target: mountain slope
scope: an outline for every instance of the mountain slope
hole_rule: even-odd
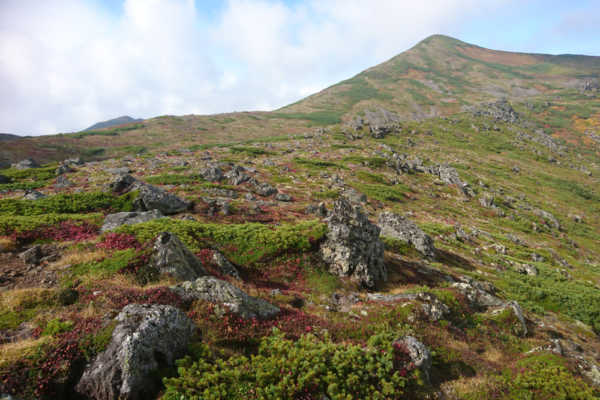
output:
[[[53,162],[38,168],[0,170],[0,390],[24,399],[82,398],[75,391],[97,399],[126,390],[144,392],[144,398],[293,399],[599,399],[600,393],[600,102],[595,77],[596,57],[524,55],[489,51],[437,35],[394,59],[351,79],[279,111],[196,116],[163,116],[107,129],[6,142],[4,146],[52,161],[78,151],[94,162]],[[429,99],[416,109],[415,92]],[[496,94],[510,94],[509,101],[498,101]],[[450,113],[423,119],[432,113]]]
[[[89,127],[83,130],[83,132],[88,131],[107,128],[120,125],[139,122],[143,122],[143,119],[135,119],[129,116],[122,116],[116,118],[96,123]]]
[[[434,35],[424,40],[409,50],[379,65],[366,70],[352,78],[341,82],[294,104],[283,108],[281,112],[300,113],[327,112],[345,119],[352,114],[374,105],[379,105],[396,112],[406,118],[422,118],[439,115],[446,115],[459,111],[465,106],[500,98],[518,101],[543,97],[567,96],[575,94],[589,82],[600,77],[600,57],[564,55],[559,56],[519,53],[491,50],[468,44],[446,36]]]

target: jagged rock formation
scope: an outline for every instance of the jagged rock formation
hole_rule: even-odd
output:
[[[101,228],[101,232],[109,231],[115,229],[120,226],[125,225],[132,225],[164,217],[160,211],[156,210],[144,212],[121,212],[107,215]]]
[[[477,281],[469,278],[464,277],[461,282],[456,282],[451,286],[463,293],[471,305],[476,309],[485,309],[489,307],[501,306],[505,303],[495,295],[496,289],[490,283]]]
[[[384,212],[379,215],[378,220],[378,225],[381,229],[381,235],[395,239],[398,239],[411,245],[422,254],[426,257],[431,258],[435,258],[436,250],[433,243],[433,239],[422,231],[414,222],[403,216],[389,212]]]
[[[502,99],[494,102],[484,103],[476,107],[472,110],[473,115],[478,116],[482,116],[489,117],[497,121],[509,123],[515,123],[519,121],[519,117],[518,113],[514,110],[511,104],[505,99]]]
[[[383,261],[383,244],[379,238],[380,229],[370,222],[359,206],[354,205],[343,197],[335,202],[330,215],[327,219],[328,227],[327,237],[320,249],[323,259],[329,266],[330,272],[342,276],[349,276],[358,281],[366,287],[374,287],[377,282],[387,280],[387,270]]]
[[[176,235],[168,232],[163,232],[157,238],[154,245],[150,266],[161,274],[169,275],[179,280],[193,280],[199,277],[207,274],[207,273],[201,262],[181,241]]]
[[[364,116],[358,116],[352,121],[350,126],[357,131],[361,130],[367,126],[373,138],[380,139],[391,133],[398,131],[400,127],[399,123],[400,119],[398,115],[383,108],[379,107],[374,110],[364,110]]]
[[[220,270],[224,275],[228,275],[233,277],[240,280],[240,275],[237,269],[234,264],[229,261],[222,253],[218,251],[213,251],[212,261]]]
[[[254,318],[265,319],[272,318],[280,312],[279,308],[259,298],[250,296],[235,286],[228,282],[213,277],[205,276],[192,281],[187,281],[172,287],[172,290],[186,301],[201,300],[226,306],[229,310],[239,315],[244,318]]]
[[[195,330],[194,323],[181,311],[171,306],[130,304],[123,308],[115,320],[117,324],[113,332],[111,340],[106,350],[98,355],[86,368],[76,388],[77,392],[96,400],[139,400],[152,398],[160,388],[160,382],[151,374],[161,368],[169,367],[186,352],[188,344]]]

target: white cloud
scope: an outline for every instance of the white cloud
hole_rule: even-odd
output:
[[[127,114],[137,117],[149,117],[164,114],[210,113],[249,109],[266,109],[279,107],[391,57],[432,33],[451,32],[464,21],[504,5],[511,0],[491,0],[483,7],[480,0],[434,0],[423,2],[392,0],[309,0],[287,4],[278,0],[230,0],[207,22],[202,0],[125,0],[122,15],[114,15],[94,3],[75,0],[3,0],[0,5],[0,131],[27,134],[44,134],[81,129],[97,121]]]

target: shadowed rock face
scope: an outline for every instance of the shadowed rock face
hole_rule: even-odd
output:
[[[408,369],[415,368],[419,368],[424,374],[427,381],[429,380],[429,374],[432,364],[432,359],[431,354],[427,347],[413,336],[405,336],[395,341],[393,345],[396,350],[404,352],[409,357],[411,365],[400,366]]]
[[[367,287],[374,287],[377,281],[385,281],[387,277],[387,270],[384,264],[384,251],[383,244],[379,238],[380,229],[370,222],[360,206],[352,205],[346,198],[342,197],[335,202],[331,215],[327,218],[328,228],[327,237],[320,250],[323,260],[328,264],[331,272],[340,276],[349,276]]]
[[[162,218],[163,214],[157,210],[151,210],[153,211],[141,212],[123,212],[112,214],[106,215],[101,231],[104,232],[115,229],[120,226],[125,225],[131,225],[149,221],[155,219]]]
[[[381,229],[381,234],[384,236],[403,241],[413,246],[422,254],[427,257],[431,258],[435,257],[436,251],[432,239],[419,228],[415,223],[400,215],[389,212],[384,212],[379,215],[378,224]]]
[[[111,341],[106,350],[98,355],[92,363],[87,366],[76,388],[78,393],[96,400],[115,400],[119,399],[136,400],[154,398],[161,384],[152,374],[157,369],[172,366],[175,360],[183,355],[195,330],[194,323],[181,311],[171,306],[130,304],[124,308],[116,318],[117,324],[113,332]]]
[[[169,275],[181,281],[192,280],[207,274],[201,262],[180,240],[176,235],[168,232],[163,232],[157,238],[154,245],[151,267],[156,269],[160,274]]]
[[[250,296],[240,289],[228,282],[213,277],[205,276],[192,281],[187,281],[173,287],[172,290],[185,300],[189,301],[201,299],[213,303],[225,305],[233,312],[238,314],[244,318],[252,318],[267,319],[276,315],[280,312],[279,308],[259,298]]]

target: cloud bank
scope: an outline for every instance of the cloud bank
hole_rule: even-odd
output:
[[[464,24],[510,6],[512,0],[433,0],[422,2],[391,0],[287,0],[229,0],[217,5],[205,0],[127,0],[110,9],[100,2],[73,0],[3,0],[0,5],[0,132],[37,135],[80,130],[95,122],[126,114],[144,118],[166,114],[202,114],[246,110],[269,110],[288,104],[393,56],[433,33],[458,33]]]

